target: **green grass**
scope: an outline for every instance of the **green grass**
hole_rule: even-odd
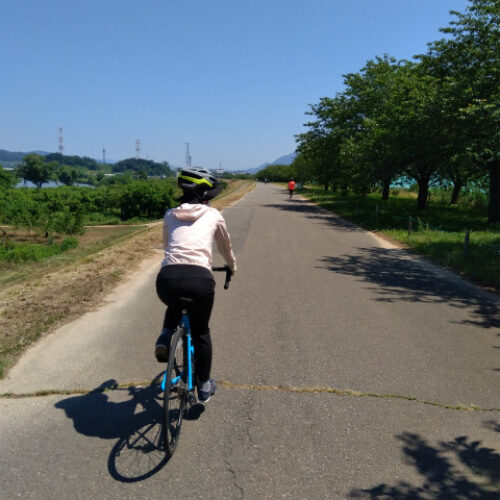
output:
[[[78,245],[78,239],[71,237],[67,237],[60,244],[56,243],[47,244],[33,243],[25,243],[3,242],[0,243],[0,261],[5,261],[17,263],[23,263],[33,261],[37,262],[77,247]]]
[[[371,194],[364,197],[353,195],[340,195],[314,187],[301,190],[300,193],[319,205],[367,229],[378,231],[411,247],[414,251],[458,272],[485,286],[500,290],[500,224],[492,224],[488,223],[485,207],[477,207],[465,204],[452,206],[443,201],[436,200],[430,203],[425,210],[417,210],[415,198],[404,191],[386,201],[382,201],[379,194]],[[466,232],[470,232],[467,253],[464,245]]]

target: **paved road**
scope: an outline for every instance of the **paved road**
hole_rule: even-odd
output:
[[[197,405],[186,422],[178,451],[168,463],[156,448],[160,414],[154,386],[143,385],[158,374],[159,368],[152,358],[152,346],[164,313],[152,286],[161,256],[146,261],[139,273],[119,287],[100,310],[88,314],[46,338],[28,352],[0,385],[0,393],[57,390],[61,394],[17,399],[0,397],[0,498],[142,498],[247,498],[385,498],[408,499],[455,498],[499,498],[500,482],[500,318],[498,298],[470,286],[452,274],[413,257],[299,198],[288,202],[285,192],[272,185],[262,185],[225,212],[238,260],[238,273],[226,293],[220,276],[212,324],[215,353],[213,375],[223,384],[205,410]],[[112,388],[117,384],[135,384],[104,392],[77,394],[77,389]],[[457,404],[480,408],[469,411],[453,409]]]

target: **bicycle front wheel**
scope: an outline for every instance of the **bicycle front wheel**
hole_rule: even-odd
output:
[[[187,356],[185,344],[184,329],[180,327],[175,332],[171,342],[166,373],[166,380],[164,394],[163,434],[164,438],[165,450],[169,455],[173,454],[178,442],[183,418],[186,410],[188,398],[188,389],[186,381],[187,373]]]

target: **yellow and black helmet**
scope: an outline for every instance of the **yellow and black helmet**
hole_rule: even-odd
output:
[[[178,177],[178,186],[186,193],[193,193],[202,201],[207,201],[213,198],[221,191],[222,187],[218,179],[209,171],[205,169],[197,167],[191,167],[180,170]]]

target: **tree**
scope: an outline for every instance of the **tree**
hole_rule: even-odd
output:
[[[346,95],[350,97],[354,115],[356,119],[353,123],[349,140],[344,143],[342,150],[344,162],[351,165],[351,179],[365,191],[370,184],[380,184],[382,188],[382,199],[389,199],[390,186],[397,176],[402,173],[404,162],[400,149],[401,136],[404,131],[401,126],[401,102],[407,98],[402,92],[401,80],[405,78],[408,71],[408,63],[398,62],[393,58],[385,55],[369,61],[359,73],[345,75]]]
[[[436,178],[440,166],[449,154],[448,128],[449,124],[442,105],[442,94],[439,79],[427,72],[425,66],[418,64],[409,66],[409,72],[401,81],[402,90],[407,99],[400,101],[400,108],[401,118],[400,125],[404,131],[400,138],[399,145],[401,157],[405,162],[404,172],[409,177],[415,180],[418,185],[417,209],[424,209],[427,204],[430,183]]]
[[[59,181],[63,184],[69,186],[73,185],[79,177],[79,171],[76,169],[65,165],[59,168],[57,172],[57,176]]]
[[[255,177],[260,180],[268,179],[271,182],[286,182],[293,178],[297,178],[297,171],[293,165],[269,165],[255,174]]]
[[[326,190],[337,181],[341,184],[345,184],[346,177],[342,175],[342,164],[340,160],[341,143],[349,136],[352,119],[352,113],[349,100],[343,95],[339,94],[334,98],[323,97],[317,105],[310,105],[311,110],[305,114],[315,116],[316,120],[305,124],[310,130],[295,137],[298,143],[297,149],[298,155],[305,159],[304,165],[308,165],[313,169],[309,173],[311,178],[322,184]]]
[[[22,164],[16,168],[16,174],[26,182],[31,182],[39,188],[45,183],[49,182],[53,177],[54,171],[52,166],[45,162],[43,158],[36,154],[32,153],[24,156]]]
[[[121,173],[130,171],[137,172],[143,171],[150,176],[174,176],[174,173],[167,162],[158,163],[151,160],[133,158],[129,158],[116,163],[112,167],[112,171],[115,173]]]
[[[472,0],[465,13],[451,12],[455,17],[448,27],[440,30],[452,37],[434,42],[429,46],[428,54],[419,56],[431,71],[443,81],[444,97],[450,122],[453,126],[452,133],[456,153],[469,160],[471,164],[489,175],[489,222],[500,222],[500,87],[498,83],[500,79],[500,3],[496,0]]]
[[[99,165],[97,161],[89,157],[71,156],[64,155],[60,153],[51,153],[45,156],[45,160],[48,162],[54,162],[60,166],[81,167],[90,170],[99,170]]]

